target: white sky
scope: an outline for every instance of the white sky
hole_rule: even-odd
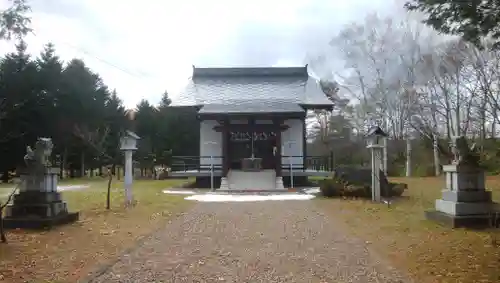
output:
[[[255,0],[251,1],[235,0],[186,0],[180,1],[159,0],[31,0],[33,8],[32,21],[35,34],[27,37],[29,53],[38,54],[47,42],[55,43],[58,55],[65,61],[75,58],[82,58],[91,69],[99,74],[110,88],[115,88],[127,107],[133,107],[144,98],[155,104],[166,89],[173,97],[185,85],[191,73],[192,65],[201,66],[285,66],[306,64],[306,54],[314,54],[323,49],[344,24],[354,21],[362,21],[367,12],[377,11],[385,15],[395,7],[394,0],[351,0],[347,1],[333,0]],[[1,42],[0,49],[2,54],[13,50],[11,43]],[[0,0],[0,8],[5,8],[8,0]]]

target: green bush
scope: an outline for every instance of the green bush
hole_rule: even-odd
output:
[[[403,183],[389,183],[389,187],[390,197],[398,197],[402,196],[402,195],[407,188],[407,184]]]
[[[342,196],[347,197],[366,198],[371,198],[371,191],[370,187],[357,185],[348,185],[346,186]]]
[[[321,194],[325,197],[336,197],[341,196],[342,193],[344,189],[344,185],[337,179],[333,177],[331,178],[320,181],[320,188]]]
[[[325,197],[343,197],[360,198],[371,199],[372,195],[371,188],[370,186],[362,185],[350,184],[346,182],[340,177],[331,176],[333,177],[326,179],[319,182],[321,194]],[[384,188],[382,188],[382,197],[400,197],[404,192],[407,188],[407,184],[403,183],[390,183]]]

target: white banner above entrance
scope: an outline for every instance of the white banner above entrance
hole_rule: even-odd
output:
[[[274,139],[276,136],[276,132],[273,131],[269,132],[258,131],[252,132],[243,132],[231,131],[230,133],[229,131],[230,137],[230,141],[236,141],[234,142],[241,141],[248,141],[255,140],[253,141],[269,140]]]

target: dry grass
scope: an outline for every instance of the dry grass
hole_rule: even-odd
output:
[[[353,234],[365,240],[376,250],[386,257],[396,267],[406,271],[420,283],[425,282],[500,282],[500,231],[473,231],[462,229],[449,229],[426,220],[424,216],[424,211],[433,208],[435,199],[440,197],[440,191],[444,186],[444,177],[438,178],[398,178],[393,181],[407,183],[410,189],[404,193],[404,198],[391,205],[375,204],[368,201],[354,200],[343,200],[319,199],[320,204],[326,206],[328,210],[345,223],[351,229]],[[500,201],[500,177],[489,177],[487,181],[488,188],[492,190],[496,201]]]
[[[19,231],[8,231],[9,244],[0,244],[0,281],[13,282],[75,282],[98,265],[108,262],[118,256],[123,250],[134,245],[135,241],[141,237],[149,234],[166,223],[167,219],[172,216],[180,213],[188,206],[188,202],[183,200],[183,196],[175,196],[162,193],[162,189],[178,185],[186,181],[178,180],[156,181],[135,181],[134,186],[134,197],[137,202],[135,207],[128,209],[124,209],[123,183],[113,182],[112,201],[112,209],[108,212],[105,207],[106,182],[102,180],[97,182],[90,182],[86,180],[82,183],[91,184],[90,188],[78,191],[69,191],[63,192],[63,197],[67,201],[69,209],[73,211],[81,211],[80,220],[75,224],[59,227],[50,231],[36,232]]]

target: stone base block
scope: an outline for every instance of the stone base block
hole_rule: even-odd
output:
[[[443,171],[445,172],[446,188],[448,190],[458,191],[477,190],[485,190],[485,172],[478,168],[461,165],[455,165],[443,165]]]
[[[276,182],[275,189],[278,190],[285,190],[283,182],[283,178],[281,177],[276,177]]]
[[[62,200],[61,195],[59,192],[51,192],[31,191],[26,191],[16,194],[13,198],[13,202],[17,204],[42,203],[46,203],[57,202]]]
[[[222,177],[221,179],[220,186],[220,190],[228,190],[229,188],[229,186],[228,181],[226,177]]]
[[[39,217],[28,217],[16,218],[8,217],[4,218],[4,228],[9,229],[14,229],[18,228],[25,229],[49,229],[55,226],[67,224],[75,222],[79,219],[79,213],[75,212],[76,213],[66,213],[60,214],[54,217],[49,217],[45,218]]]
[[[20,217],[29,216],[33,215],[41,217],[50,217],[58,215],[62,213],[67,213],[67,208],[66,203],[62,202],[52,202],[54,203],[31,204],[15,205],[11,205],[6,208],[6,216],[16,217]]]
[[[487,203],[492,201],[492,198],[491,191],[480,190],[474,191],[455,191],[445,190],[443,191],[442,192],[442,200],[446,201],[457,202],[483,202]]]
[[[479,215],[489,215],[493,208],[493,203],[479,202],[472,203],[464,202],[458,202],[448,201],[440,199],[436,199],[435,206],[436,210],[450,215],[456,216]]]
[[[425,215],[428,220],[434,221],[448,227],[455,228],[489,228],[491,225],[491,220],[492,220],[490,215],[482,215],[456,216],[448,214],[438,211],[426,211]]]

